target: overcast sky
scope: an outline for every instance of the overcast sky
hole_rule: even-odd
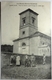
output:
[[[2,40],[2,44],[11,44],[12,45],[13,44],[13,40],[19,38],[19,31],[20,21],[20,17],[19,13],[29,8],[38,13],[39,14],[38,17],[38,30],[45,34],[49,35],[50,37],[51,31],[51,24],[49,23],[51,23],[50,19],[51,21],[51,17],[50,13],[51,15],[50,8],[50,2],[35,2],[32,4],[33,3],[28,4],[30,3],[26,4],[25,5],[23,1],[21,5],[21,2],[2,2],[1,5],[1,32]]]

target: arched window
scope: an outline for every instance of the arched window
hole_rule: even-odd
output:
[[[22,43],[22,46],[26,46],[26,44],[24,43]]]

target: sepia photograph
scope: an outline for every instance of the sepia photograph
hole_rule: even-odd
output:
[[[22,1],[24,2],[12,1],[3,1],[0,3],[1,11],[0,9],[1,17],[0,15],[1,19],[1,39],[2,37],[1,42],[1,79],[51,79],[51,2],[40,2],[42,1],[31,2],[25,1],[27,2]]]

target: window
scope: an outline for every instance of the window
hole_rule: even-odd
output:
[[[25,34],[25,31],[23,31],[22,34]]]
[[[23,25],[25,25],[26,21],[26,17],[24,17],[23,20]]]
[[[26,46],[26,44],[24,43],[22,43],[22,46]]]
[[[44,45],[44,41],[42,44]]]
[[[32,17],[32,24],[34,24],[35,20],[36,19]]]

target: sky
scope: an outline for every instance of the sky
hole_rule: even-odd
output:
[[[39,14],[38,17],[38,31],[39,31],[50,36],[51,36],[51,13],[50,2],[16,2],[8,1],[10,2],[6,1],[8,2],[1,2],[1,32],[2,44],[8,44],[13,45],[13,40],[19,38],[19,33],[20,21],[20,17],[19,13],[29,8],[38,13]]]

